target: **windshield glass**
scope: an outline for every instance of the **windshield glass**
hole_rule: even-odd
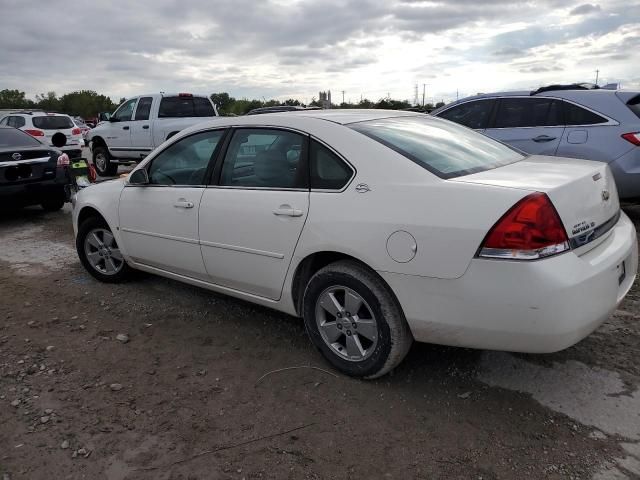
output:
[[[53,115],[51,116],[34,116],[32,120],[34,127],[45,130],[51,130],[66,129],[73,128],[74,124],[68,116]]]
[[[381,143],[408,158],[438,176],[447,179],[479,172],[491,169],[521,160],[525,156],[515,150],[470,129],[448,121],[430,117],[407,116],[366,121],[347,125],[351,128]]]
[[[25,147],[42,146],[42,143],[23,131],[11,128],[0,128],[0,148],[7,147]]]

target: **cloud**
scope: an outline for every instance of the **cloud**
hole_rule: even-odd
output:
[[[638,50],[625,46],[639,35],[640,13],[622,0],[608,0],[606,5],[583,4],[575,0],[532,0],[517,4],[509,0],[457,0],[453,3],[439,0],[265,0],[189,0],[138,0],[127,5],[106,0],[0,0],[0,88],[18,88],[30,95],[53,90],[60,94],[80,88],[94,89],[116,98],[154,91],[227,91],[235,97],[266,96],[309,98],[328,88],[373,96],[390,94],[398,98],[412,98],[415,84],[429,82],[432,95],[449,95],[452,83],[469,90],[506,88],[571,69],[575,78],[596,68],[583,59],[611,62],[620,78],[631,78],[640,59]]]
[[[601,11],[600,5],[587,4],[583,4],[574,8],[570,11],[570,15],[585,15]]]

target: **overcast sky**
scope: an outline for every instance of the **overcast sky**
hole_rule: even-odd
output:
[[[458,0],[445,2],[412,0],[134,0],[124,2],[101,0],[82,1],[68,0],[0,0],[0,88],[18,88],[31,96],[52,90],[59,94],[79,89],[92,89],[115,98],[158,91],[227,92],[238,98],[297,98],[307,103],[322,90],[331,89],[334,102],[342,100],[358,101],[361,96],[374,100],[386,96],[413,101],[417,83],[421,102],[425,82],[427,102],[489,91],[537,87],[552,82],[594,81],[597,68],[602,82],[622,82],[623,87],[640,87],[640,1],[610,0],[591,3],[580,1],[540,0],[520,3],[509,0]]]

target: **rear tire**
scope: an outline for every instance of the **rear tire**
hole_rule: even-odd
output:
[[[303,300],[303,316],[306,329],[312,342],[335,368],[348,375],[370,379],[379,377],[389,372],[401,362],[409,351],[413,338],[403,313],[394,295],[380,277],[372,271],[353,261],[346,260],[330,264],[317,272],[310,280],[305,290]]]
[[[95,166],[97,173],[101,176],[115,176],[117,172],[118,165],[112,162],[112,158],[107,148],[102,146],[100,146],[93,149],[93,162]]]
[[[58,211],[63,208],[65,201],[63,192],[56,194],[52,194],[42,200],[41,205],[43,209],[47,212],[53,212]]]
[[[96,217],[90,217],[79,226],[76,242],[76,249],[81,262],[84,267],[93,277],[102,282],[109,283],[120,283],[129,277],[132,270],[124,259],[109,227],[105,221]]]

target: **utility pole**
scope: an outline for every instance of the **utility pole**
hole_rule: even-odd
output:
[[[457,88],[456,93],[456,101],[458,101],[459,97],[459,91]]]
[[[427,84],[423,83],[422,101],[422,103],[423,108],[425,105],[425,101],[426,85]]]
[[[595,85],[597,86],[598,84],[599,71],[597,68],[596,73]]]
[[[345,92],[343,89],[342,94],[342,102],[344,105],[345,101]]]

